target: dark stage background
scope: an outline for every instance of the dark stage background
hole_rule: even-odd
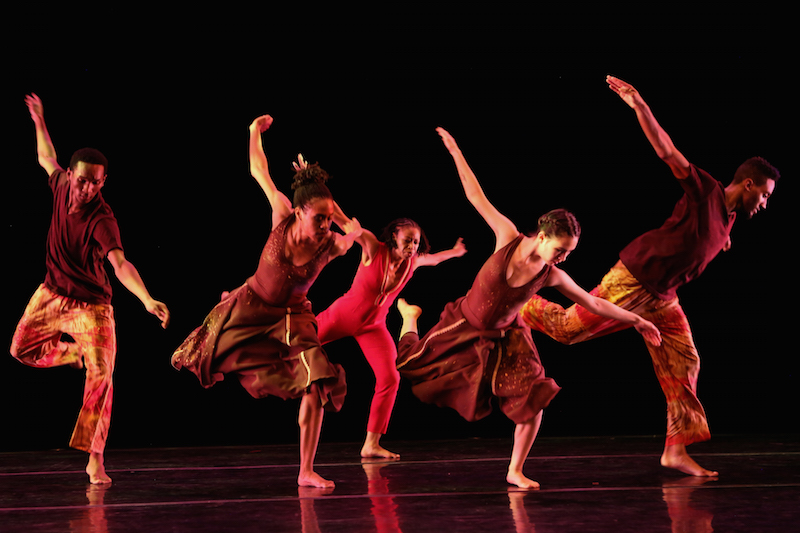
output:
[[[293,442],[296,438],[296,402],[251,399],[232,378],[206,391],[191,374],[171,369],[169,355],[214,306],[223,290],[238,286],[252,273],[269,231],[270,207],[247,170],[247,126],[258,114],[271,113],[276,121],[263,140],[279,188],[289,191],[292,159],[300,151],[332,173],[331,189],[344,210],[375,232],[400,215],[420,221],[437,251],[463,237],[470,253],[434,268],[420,270],[402,296],[423,306],[422,330],[431,326],[445,303],[463,294],[493,246],[492,233],[465,199],[453,163],[433,129],[444,125],[455,137],[491,200],[523,230],[533,229],[538,215],[559,206],[574,210],[584,226],[582,242],[563,267],[586,290],[593,288],[633,237],[664,222],[682,191],[646,141],[631,110],[605,87],[605,74],[615,74],[636,86],[686,157],[725,183],[745,158],[762,154],[784,174],[767,211],[735,225],[732,251],[720,255],[701,278],[679,291],[703,360],[699,389],[714,433],[795,431],[796,347],[789,343],[795,284],[789,271],[796,199],[795,122],[788,53],[734,50],[623,53],[591,51],[561,53],[522,46],[509,51],[471,52],[369,51],[351,54],[327,53],[300,60],[222,52],[200,53],[178,44],[159,53],[33,52],[9,58],[4,102],[6,162],[3,244],[7,286],[2,331],[7,343],[28,299],[44,275],[44,246],[52,202],[45,175],[36,162],[34,128],[22,100],[32,91],[43,99],[47,124],[64,167],[73,151],[87,144],[103,150],[111,162],[104,194],[119,219],[127,257],[137,266],[151,293],[168,304],[174,317],[166,332],[113,277],[119,343],[110,447]],[[641,338],[628,331],[569,348],[535,334],[545,366],[563,389],[547,411],[541,435],[662,434],[665,405]],[[82,373],[68,368],[41,370],[26,368],[8,356],[0,359],[3,451],[65,447],[81,401]],[[465,423],[455,413],[419,403],[403,382],[387,443],[393,440],[510,435],[513,426],[498,412],[478,423]],[[346,366],[350,391],[343,412],[326,416],[323,441],[361,441],[373,379],[354,340],[348,339],[327,346],[330,358]],[[325,269],[309,295],[319,312],[349,287],[360,257],[357,248]],[[399,331],[399,318],[392,313],[389,330]]]

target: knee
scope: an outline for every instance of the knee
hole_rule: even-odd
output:
[[[395,368],[389,369],[380,376],[376,376],[376,392],[383,393],[390,393],[395,394],[399,390],[400,380],[400,372]]]

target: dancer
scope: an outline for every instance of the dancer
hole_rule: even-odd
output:
[[[35,126],[38,161],[49,177],[48,183],[53,192],[53,212],[47,239],[46,272],[45,280],[33,294],[15,331],[10,349],[11,355],[24,364],[40,368],[67,365],[86,370],[82,407],[70,441],[70,447],[90,453],[86,471],[92,484],[111,483],[104,467],[104,452],[111,416],[113,389],[112,379],[116,354],[116,335],[113,309],[111,305],[112,289],[104,267],[104,259],[108,258],[119,281],[142,302],[146,310],[160,319],[162,327],[167,328],[170,317],[167,306],[151,297],[134,265],[127,260],[123,250],[117,221],[100,192],[107,180],[108,160],[95,148],[80,149],[73,155],[66,171],[58,163],[55,148],[45,123],[41,99],[34,93],[24,99]]]
[[[362,248],[362,258],[350,290],[317,316],[320,340],[323,344],[346,337],[355,337],[376,377],[375,389],[371,405],[366,437],[360,453],[362,457],[378,457],[398,459],[399,455],[380,446],[380,438],[386,433],[399,386],[400,377],[396,367],[397,351],[395,343],[386,326],[386,318],[389,308],[420,266],[434,266],[448,259],[464,255],[467,251],[460,237],[452,249],[430,254],[428,241],[419,225],[411,219],[403,218],[392,222],[383,231],[380,240],[370,231],[364,229],[356,241]],[[338,209],[337,224],[346,223],[347,219]]]
[[[780,173],[762,158],[749,158],[737,170],[731,183],[726,187],[702,170],[691,164],[676,148],[636,89],[620,79],[610,76],[606,79],[610,88],[635,111],[639,124],[659,157],[667,164],[685,192],[670,217],[661,228],[644,233],[621,251],[619,260],[591,293],[655,323],[662,333],[664,341],[660,346],[648,345],[656,374],[667,401],[667,434],[661,464],[693,476],[717,476],[718,472],[701,467],[687,454],[686,445],[711,438],[705,413],[696,395],[696,391],[700,362],[689,325],[676,294],[678,288],[699,276],[708,264],[719,252],[731,248],[730,234],[737,212],[749,218],[766,206]],[[624,329],[629,326],[613,320],[603,320],[589,313],[578,304],[567,309],[536,296],[522,308],[522,317],[529,326],[565,344],[572,344]]]
[[[491,397],[496,397],[502,412],[516,424],[512,454],[506,478],[509,483],[522,488],[538,488],[539,484],[523,475],[523,467],[541,423],[542,412],[560,388],[552,379],[546,377],[529,330],[517,316],[522,305],[542,287],[554,287],[566,296],[599,314],[631,324],[652,344],[660,343],[659,331],[650,322],[587,293],[556,265],[565,260],[577,245],[580,229],[574,215],[562,209],[552,211],[539,218],[538,233],[532,236],[521,234],[513,223],[490,203],[451,135],[440,127],[438,131],[455,162],[466,196],[495,234],[495,252],[483,265],[467,295],[446,306],[437,325],[420,339],[416,322],[422,310],[399,299],[398,308],[403,318],[398,361],[400,374],[412,380],[414,394],[422,401],[453,408],[468,421],[481,419],[491,412]]]
[[[293,204],[276,187],[270,174],[260,135],[272,125],[273,118],[264,114],[250,125],[249,157],[251,173],[265,193],[272,209],[272,229],[259,261],[256,272],[240,287],[226,294],[204,321],[172,355],[172,364],[176,369],[187,368],[197,376],[203,386],[208,388],[228,374],[235,374],[244,388],[256,399],[271,395],[285,399],[302,397],[298,418],[300,430],[300,470],[297,481],[300,486],[333,487],[333,482],[323,478],[314,471],[313,463],[320,436],[324,408],[331,411],[340,410],[346,391],[344,369],[330,363],[317,338],[316,322],[306,295],[322,268],[332,259],[345,254],[362,230],[355,218],[344,227],[345,236],[329,231],[335,206],[331,194],[325,183],[329,176],[318,165],[310,165],[295,174]]]

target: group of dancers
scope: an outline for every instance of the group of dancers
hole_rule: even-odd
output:
[[[413,393],[424,402],[454,409],[468,421],[482,419],[496,406],[516,425],[506,482],[528,490],[540,486],[522,471],[539,429],[543,412],[560,387],[546,375],[531,335],[532,328],[568,345],[633,326],[644,338],[668,404],[667,436],[661,464],[693,476],[717,476],[687,455],[686,445],[711,438],[704,411],[695,394],[700,361],[675,290],[698,276],[720,251],[730,249],[729,233],[738,212],[749,217],[765,207],[779,177],[778,171],[761,157],[746,160],[727,187],[690,163],[674,146],[635,87],[609,75],[608,85],[633,111],[658,156],[669,166],[685,193],[664,225],[638,237],[620,253],[620,260],[593,291],[587,293],[557,266],[576,248],[581,230],[574,214],[560,208],[540,216],[536,233],[524,234],[489,201],[453,137],[443,128],[436,129],[454,162],[466,198],[493,231],[496,245],[464,296],[446,305],[435,327],[421,336],[416,325],[422,309],[397,297],[420,266],[432,266],[467,253],[461,238],[452,248],[431,254],[423,229],[409,218],[392,221],[378,237],[348,216],[333,199],[324,169],[297,158],[292,201],[275,186],[261,140],[273,121],[267,114],[251,122],[249,144],[250,172],[264,192],[272,210],[272,227],[255,271],[239,288],[229,291],[171,356],[172,366],[193,372],[205,388],[231,374],[252,396],[300,399],[298,422],[300,430],[299,486],[330,487],[335,485],[313,469],[325,411],[339,411],[347,390],[344,368],[329,361],[322,345],[346,337],[355,338],[375,375],[375,387],[361,457],[400,458],[379,442],[387,430],[402,376],[411,381]],[[116,340],[110,286],[102,264],[108,258],[117,277],[166,328],[170,317],[168,307],[151,297],[134,266],[125,257],[115,218],[100,194],[109,164],[97,150],[85,149],[75,153],[67,170],[60,168],[46,127],[41,100],[34,93],[25,99],[35,126],[39,164],[47,171],[54,196],[53,215],[47,241],[47,276],[30,301],[14,335],[10,354],[25,364],[38,367],[70,365],[86,369],[85,399],[69,446],[89,452],[87,471],[91,483],[109,483],[103,458],[110,417]],[[361,260],[350,290],[316,316],[306,295],[323,268],[355,243],[361,248]],[[542,287],[553,287],[575,303],[567,309],[536,295]],[[386,326],[387,313],[395,303],[404,321],[397,342]],[[343,233],[331,231],[334,222]]]

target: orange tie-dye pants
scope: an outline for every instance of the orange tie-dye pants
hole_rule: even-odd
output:
[[[710,435],[704,410],[696,395],[700,361],[688,322],[677,297],[666,302],[648,293],[622,263],[618,262],[591,293],[654,323],[662,334],[662,344],[658,347],[647,344],[658,380],[666,398],[667,408],[667,445],[686,444],[708,440]],[[576,304],[566,309],[557,304],[535,296],[522,307],[521,314],[523,320],[533,329],[544,333],[563,344],[573,344],[632,327],[628,324],[593,314]]]
[[[46,368],[64,365],[76,365],[82,362],[86,372],[82,407],[69,446],[91,453],[102,453],[105,447],[110,421],[113,391],[112,376],[115,363],[116,348],[115,325],[112,306],[105,304],[92,304],[61,296],[40,285],[29,302],[13,336],[10,352],[19,361],[29,366]],[[63,334],[69,335],[75,342],[68,342],[62,339]]]

